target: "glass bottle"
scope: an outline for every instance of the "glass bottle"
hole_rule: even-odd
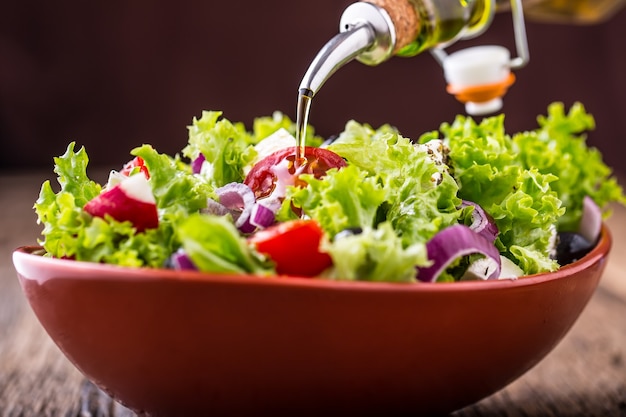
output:
[[[304,141],[300,139],[298,133],[304,134],[312,98],[331,75],[345,64],[355,59],[368,65],[377,65],[394,56],[411,56],[430,50],[443,67],[449,84],[449,92],[465,103],[468,113],[483,114],[498,110],[501,106],[500,97],[514,80],[510,70],[524,66],[528,60],[528,53],[521,0],[509,0],[513,18],[518,57],[511,60],[507,48],[496,46],[485,48],[471,48],[462,54],[447,55],[444,48],[458,40],[472,38],[484,32],[492,21],[498,5],[496,0],[369,0],[353,3],[344,10],[340,20],[339,33],[323,47],[312,62],[304,76],[299,88],[297,118],[298,129],[296,137],[299,149],[303,149]]]
[[[485,31],[491,23],[497,4],[492,0],[409,0],[408,3],[413,7],[416,21],[409,23],[417,29],[413,32],[409,27],[402,29],[407,31],[410,38],[408,42],[401,40],[395,53],[399,56],[413,56],[433,47],[449,45],[459,39],[465,39],[477,36]]]
[[[524,13],[534,20],[569,23],[597,23],[607,19],[626,4],[626,0],[366,0],[351,4],[345,10],[340,21],[340,33],[322,49],[305,74],[301,86],[314,94],[329,76],[340,67],[355,58],[368,65],[377,65],[393,56],[413,56],[429,49],[441,61],[442,49],[458,40],[471,38],[481,34],[489,27],[496,11],[512,10],[518,58],[512,61],[512,68],[519,68],[528,61],[524,19]]]
[[[557,21],[572,23],[596,23],[607,18],[625,4],[626,0],[367,0],[354,3],[347,7],[342,15],[339,27],[340,32],[323,47],[310,65],[303,78],[298,91],[296,140],[301,157],[304,147],[304,134],[313,97],[325,82],[335,71],[354,59],[369,65],[377,65],[394,56],[412,56],[429,50],[442,66],[448,85],[448,91],[466,104],[466,111],[471,114],[484,114],[499,110],[502,104],[500,98],[514,81],[514,75],[509,71],[526,65],[529,59],[523,14],[528,13],[536,20]],[[511,59],[507,49],[499,46],[473,47],[448,55],[444,48],[461,39],[467,39],[481,34],[488,28],[496,12],[509,9],[512,13],[515,38],[518,57]]]

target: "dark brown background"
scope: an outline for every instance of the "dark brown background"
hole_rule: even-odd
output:
[[[321,46],[336,33],[341,12],[352,1],[320,0],[305,2],[283,0],[247,2],[171,1],[51,2],[29,0],[5,3],[0,8],[0,171],[52,166],[52,157],[62,153],[70,139],[86,146],[93,165],[117,167],[127,159],[131,147],[150,142],[163,152],[176,153],[186,144],[186,126],[205,109],[222,110],[229,119],[250,125],[254,117],[281,110],[294,119],[297,87],[309,63]],[[588,141],[604,152],[607,163],[625,173],[626,89],[626,56],[623,45],[626,32],[626,9],[607,22],[592,26],[568,26],[526,22],[532,63],[517,73],[519,79],[505,98],[506,125],[509,131],[534,128],[537,114],[544,113],[548,103],[559,100],[568,106],[579,99],[596,118],[598,126]],[[377,126],[385,122],[398,126],[405,136],[415,137],[421,132],[437,128],[441,121],[449,121],[464,108],[445,92],[442,70],[428,53],[411,59],[396,58],[374,69],[354,62],[333,76],[315,98],[310,122],[326,137],[341,130],[346,121],[353,118]],[[487,33],[473,43],[499,43],[514,48],[510,15],[500,13]]]

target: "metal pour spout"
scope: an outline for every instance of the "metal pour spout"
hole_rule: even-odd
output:
[[[376,65],[391,57],[396,41],[396,36],[393,22],[386,11],[382,8],[370,3],[357,2],[345,9],[340,22],[340,33],[335,36],[320,50],[303,77],[299,88],[300,92],[312,98],[331,75],[354,58],[368,65]]]

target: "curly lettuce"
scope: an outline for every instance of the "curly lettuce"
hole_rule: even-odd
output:
[[[460,207],[461,201],[457,196],[458,186],[452,177],[432,158],[428,152],[401,135],[387,124],[376,130],[367,125],[349,122],[337,140],[327,148],[347,159],[349,165],[355,166],[366,172],[385,191],[383,213],[379,213],[391,224],[401,238],[405,247],[417,243],[424,243],[440,230],[457,222],[461,213]]]
[[[220,187],[232,182],[242,182],[245,178],[245,168],[253,162],[257,154],[254,145],[282,128],[294,135],[296,130],[295,123],[281,112],[275,112],[272,117],[259,117],[254,120],[252,132],[248,132],[242,122],[234,123],[223,117],[223,113],[219,111],[204,111],[200,118],[193,118],[192,125],[188,126],[189,137],[187,146],[183,148],[182,155],[192,161],[202,155],[210,168],[208,173],[205,177],[216,187]],[[308,127],[307,134],[307,146],[319,146],[322,142],[322,138],[315,135],[313,127]]]
[[[43,184],[35,208],[38,219],[44,226],[42,234],[45,238],[38,242],[44,247],[48,256],[137,267],[145,266],[163,267],[170,255],[181,245],[175,233],[179,222],[206,206],[207,195],[211,195],[212,187],[202,177],[192,175],[190,169],[177,159],[157,152],[149,144],[132,150],[132,154],[143,158],[151,174],[149,182],[159,210],[159,227],[139,233],[130,222],[121,222],[109,217],[105,219],[92,216],[82,210],[85,204],[102,192],[102,187],[87,176],[88,155],[83,147],[76,153],[73,141],[62,156],[55,158],[55,169],[61,189],[56,194],[48,180]]]
[[[353,280],[385,282],[416,282],[415,266],[428,264],[426,249],[425,245],[417,243],[406,247],[389,222],[382,222],[376,229],[370,228],[364,230],[360,233],[345,236],[324,244],[322,248],[329,253],[333,261],[333,267],[325,277],[330,279]]]
[[[565,211],[557,194],[549,185],[558,178],[551,174],[543,174],[533,168],[529,169],[521,164],[519,153],[510,136],[505,133],[504,124],[504,115],[484,119],[479,123],[468,117],[459,116],[452,124],[443,124],[441,130],[444,134],[450,150],[449,156],[450,166],[459,185],[459,197],[477,203],[495,219],[499,232],[496,244],[502,253],[522,266],[525,273],[530,274],[558,269],[558,263],[550,257],[556,237],[555,225]]]
[[[517,148],[521,165],[527,169],[534,168],[542,174],[556,176],[550,187],[556,192],[566,211],[558,220],[559,231],[577,231],[582,214],[582,203],[585,196],[591,197],[600,207],[605,209],[605,218],[610,212],[606,210],[610,202],[626,203],[622,188],[612,174],[612,170],[603,162],[601,152],[597,149],[587,145],[585,132],[595,129],[595,122],[593,116],[587,113],[581,103],[575,103],[566,114],[563,103],[557,102],[550,105],[546,116],[538,116],[539,129],[533,131],[519,133],[513,136],[512,141]]]
[[[46,181],[42,186],[39,197],[34,206],[39,222],[45,225],[42,234],[45,238],[38,241],[45,249],[48,256],[86,261],[110,263],[125,266],[147,266],[160,267],[171,252],[170,239],[171,233],[163,228],[148,230],[144,233],[137,233],[129,222],[118,222],[113,219],[103,219],[91,216],[82,210],[84,205],[101,192],[102,186],[89,179],[87,173],[88,157],[84,148],[74,152],[75,143],[71,142],[63,156],[55,157],[55,169],[61,189],[55,193],[50,182]]]
[[[582,201],[587,194],[604,210],[609,202],[626,202],[621,188],[596,149],[587,146],[583,132],[594,128],[594,121],[580,103],[575,103],[566,115],[563,103],[554,103],[549,106],[547,116],[540,116],[538,130],[507,135],[504,128],[504,115],[485,118],[479,123],[469,117],[459,115],[451,124],[443,123],[439,129],[450,149],[449,164],[459,187],[459,197],[480,204],[495,220],[500,232],[496,243],[502,254],[513,260],[528,274],[554,270],[559,267],[553,257],[557,231],[573,231],[577,229],[582,215]],[[420,137],[420,143],[439,137],[438,132],[430,132]]]
[[[201,155],[205,158],[206,163],[211,167],[210,172],[206,177],[217,188],[231,182],[242,182],[244,178],[243,168],[253,160],[256,154],[252,145],[254,141],[252,136],[248,133],[242,123],[233,123],[222,117],[222,112],[216,111],[204,111],[199,119],[194,118],[191,126],[188,127],[189,133],[188,145],[182,151],[182,155],[193,161]]]
[[[456,195],[458,188],[452,177],[427,152],[389,126],[383,126],[378,129],[351,121],[337,139],[327,148],[348,160],[345,168],[331,170],[318,179],[311,175],[303,175],[299,178],[308,185],[302,188],[290,187],[283,205],[280,220],[291,217],[292,207],[300,209],[305,215],[317,221],[330,238],[324,249],[333,257],[334,267],[329,277],[345,279],[415,281],[415,267],[428,265],[425,243],[440,230],[457,222],[461,214],[461,201]],[[338,238],[344,231],[358,231],[350,236]]]
[[[425,244],[438,232],[453,224],[470,222],[471,211],[463,208],[462,199],[477,203],[494,218],[500,232],[495,243],[501,254],[516,263],[526,275],[558,269],[553,253],[557,231],[576,230],[581,219],[583,198],[588,195],[608,214],[608,203],[626,203],[626,197],[598,151],[587,145],[585,132],[594,128],[594,120],[578,102],[567,113],[562,103],[553,103],[545,116],[539,116],[537,130],[508,135],[505,131],[503,114],[478,121],[461,115],[451,123],[443,123],[438,131],[423,134],[416,144],[387,124],[377,129],[352,121],[328,148],[348,161],[347,167],[329,170],[321,179],[308,174],[300,177],[306,187],[289,187],[277,219],[283,221],[297,217],[299,212],[317,221],[327,235],[322,246],[332,257],[334,266],[324,274],[331,279],[414,282],[416,267],[429,265]],[[189,162],[159,153],[148,144],[131,150],[131,154],[142,158],[150,174],[149,182],[158,207],[159,227],[138,233],[131,223],[90,216],[82,207],[104,189],[87,176],[88,156],[83,148],[77,151],[73,142],[54,164],[61,190],[55,192],[49,180],[43,184],[35,208],[40,223],[44,224],[42,243],[48,256],[129,266],[163,267],[171,255],[181,247],[202,270],[265,275],[275,272],[265,259],[257,254],[232,223],[232,218],[200,214],[210,198],[216,199],[215,189],[231,182],[243,182],[246,170],[257,156],[255,144],[280,129],[295,133],[294,123],[282,113],[256,119],[249,133],[241,123],[232,123],[219,112],[205,112],[189,126],[189,140],[181,155],[192,161],[202,155],[207,163],[208,171],[193,175]],[[322,139],[309,127],[307,145],[321,145]],[[450,269],[441,280],[453,280],[459,277]],[[435,156],[437,143],[448,151]]]

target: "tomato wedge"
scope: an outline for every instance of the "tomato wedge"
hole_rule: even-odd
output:
[[[134,174],[139,172],[143,173],[147,180],[151,177],[149,173],[148,168],[145,164],[145,161],[140,157],[138,156],[133,159],[125,164],[120,172],[122,175],[130,176]]]
[[[296,147],[287,147],[269,155],[254,165],[243,182],[254,191],[257,199],[268,197],[278,191],[280,197],[284,196],[284,188],[288,185],[304,186],[304,183],[298,180],[300,174],[312,174],[317,178],[321,178],[330,168],[340,168],[346,166],[346,162],[342,157],[327,149],[312,147],[305,147],[305,163],[298,165],[294,163]]]
[[[259,231],[247,239],[259,252],[268,256],[275,264],[276,272],[281,275],[308,277],[316,276],[332,265],[332,259],[328,254],[320,251],[319,247],[324,235],[323,231],[317,222],[313,220],[290,220]]]

